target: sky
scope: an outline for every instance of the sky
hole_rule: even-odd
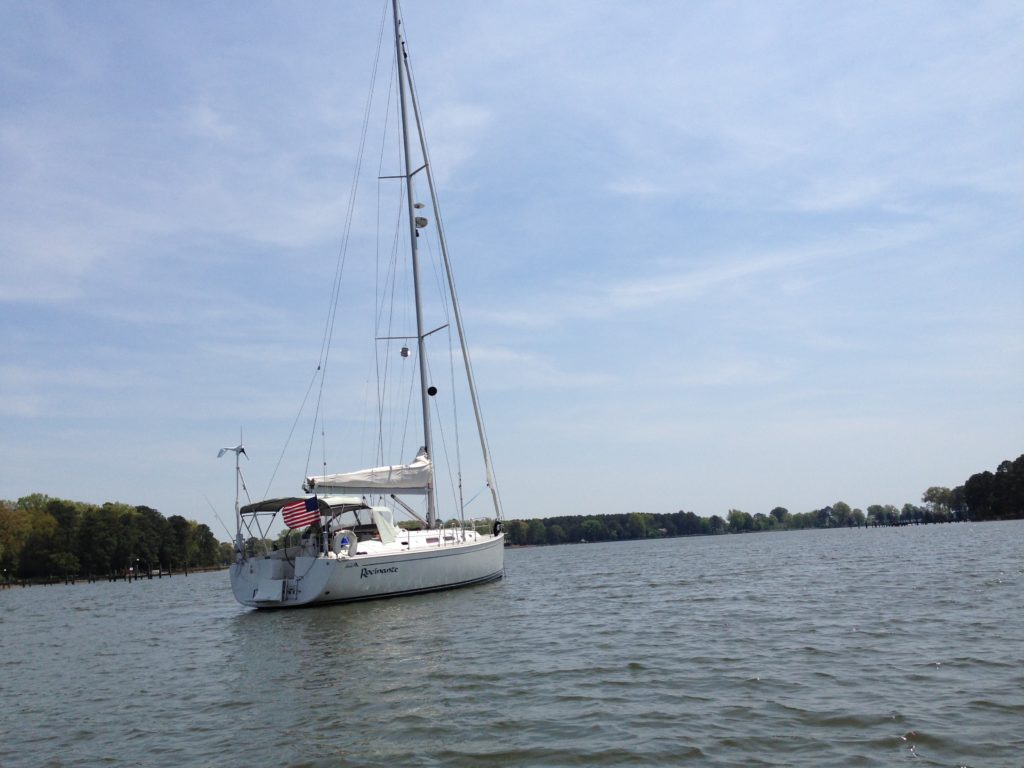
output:
[[[1024,451],[1024,7],[1015,2],[810,3],[405,0],[405,25],[506,518],[644,512],[808,511],[842,500],[853,506],[916,503],[930,485],[953,486]],[[39,493],[80,501],[143,504],[203,522],[226,540],[234,497],[233,467],[215,455],[245,432],[247,485],[253,496],[297,494],[306,469],[306,437],[282,451],[318,359],[383,6],[382,2],[0,2],[0,499]],[[357,264],[376,214],[358,207],[351,261]],[[343,385],[325,407],[338,422],[351,402]]]

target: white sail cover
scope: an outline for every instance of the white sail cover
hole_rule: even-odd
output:
[[[410,464],[375,467],[351,472],[312,477],[307,477],[305,486],[310,492],[325,493],[368,494],[384,494],[389,493],[423,495],[427,493],[432,477],[432,462],[422,447],[414,460]]]

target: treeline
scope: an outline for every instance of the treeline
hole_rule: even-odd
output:
[[[4,579],[28,579],[123,575],[131,569],[138,573],[179,571],[230,563],[233,546],[220,543],[207,526],[177,515],[166,517],[151,507],[109,502],[97,505],[52,498],[41,494],[34,494],[15,501],[0,501],[0,565]]]
[[[637,512],[596,516],[567,516],[528,520],[512,520],[506,526],[506,539],[512,545],[542,545],[584,541],[588,542],[797,529],[943,523],[959,521],[980,521],[1024,518],[1024,454],[1015,460],[1002,462],[994,473],[987,471],[973,475],[962,485],[952,489],[937,486],[928,488],[922,496],[921,505],[871,505],[865,510],[851,507],[842,501],[809,512],[793,513],[783,507],[776,507],[768,513],[750,513],[732,508],[725,516],[701,517],[692,512],[658,513]]]
[[[950,503],[973,520],[999,520],[1024,518],[1024,453],[1014,461],[1006,460],[999,464],[995,473],[986,471],[972,475],[964,484],[953,490]]]

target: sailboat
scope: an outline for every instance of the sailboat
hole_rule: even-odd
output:
[[[335,473],[307,474],[301,487],[305,494],[240,505],[238,498],[239,456],[245,452],[240,444],[236,449],[236,514],[235,559],[229,570],[234,597],[244,606],[274,609],[395,597],[479,584],[502,578],[504,551],[503,517],[440,215],[419,105],[409,62],[397,0],[391,0],[403,171],[390,178],[405,182],[401,209],[407,222],[415,312],[415,332],[407,337],[385,336],[383,340],[405,339],[414,344],[418,364],[410,389],[417,389],[422,422],[420,447],[411,461]],[[432,439],[432,400],[438,392],[431,382],[427,359],[427,337],[454,324],[478,439],[486,487],[494,511],[475,523],[466,523],[464,506],[445,524],[439,502],[435,449]],[[416,196],[415,180],[426,178],[445,277],[436,282],[447,291],[451,322],[433,330],[426,326],[424,302],[421,292],[420,234],[429,223]],[[295,536],[267,549],[265,535],[280,517]],[[403,345],[400,356],[407,360],[414,352]],[[395,520],[403,514],[411,519],[404,524]]]

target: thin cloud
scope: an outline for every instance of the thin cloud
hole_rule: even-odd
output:
[[[1014,2],[944,7],[919,2],[879,9],[869,6],[568,1],[406,5],[406,26],[506,506],[536,514],[682,506],[721,515],[730,505],[819,505],[852,484],[872,499],[913,500],[922,483],[952,483],[1019,452],[1024,351],[1013,335],[1022,323],[1024,18]],[[244,424],[247,437],[272,464],[314,369],[372,66],[380,7],[0,4],[0,311],[9,361],[2,371],[3,481],[9,495],[39,491],[102,500],[115,493],[174,512],[231,494],[224,467],[206,457]],[[356,350],[342,343],[332,359],[332,372],[346,370],[326,408],[328,422],[358,433],[349,420],[368,383],[349,363]],[[350,278],[373,274],[376,201],[357,203],[348,267]],[[398,167],[372,138],[364,160],[362,187],[374,197],[378,177]],[[655,472],[659,481],[618,495],[605,489],[609,470]],[[339,337],[348,338],[364,296],[345,293],[339,306]],[[123,467],[143,443],[161,458],[124,478]],[[544,469],[557,462],[572,469],[573,489],[545,481]],[[877,445],[901,446],[899,472],[877,457]],[[46,465],[68,468],[56,487]],[[379,182],[388,204],[395,182]],[[390,72],[390,52],[384,51],[380,74]],[[602,487],[584,499],[574,487]]]

